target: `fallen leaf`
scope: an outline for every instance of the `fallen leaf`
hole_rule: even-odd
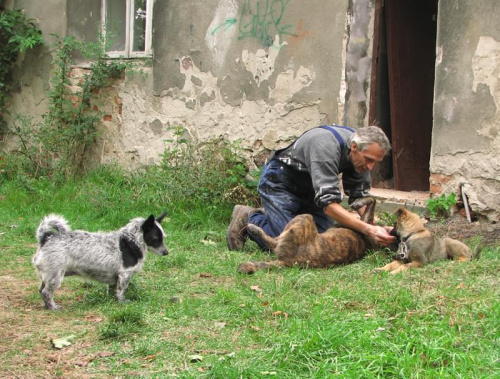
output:
[[[228,324],[225,322],[215,322],[215,326],[220,329],[222,329]]]
[[[97,352],[97,356],[101,358],[105,357],[109,357],[115,355],[115,352],[107,351],[102,351],[98,353]]]
[[[157,356],[159,354],[151,354],[153,355],[148,355],[144,357],[145,360],[150,361],[154,360]]]
[[[256,326],[251,325],[250,327],[251,329],[256,331],[260,331],[260,328]]]
[[[287,319],[288,319],[288,313],[280,311],[275,311],[274,313],[273,311],[273,316],[276,317],[283,315],[284,318]]]
[[[216,242],[209,240],[201,240],[200,242],[205,245],[216,245]]]
[[[250,289],[257,292],[261,292],[262,290],[259,286],[253,285],[254,286],[250,286]]]
[[[465,283],[462,282],[458,285],[457,285],[456,289],[461,289],[466,288],[466,287]]]
[[[75,338],[75,336],[74,335],[70,335],[68,336],[56,339],[52,339],[51,341],[55,348],[60,349],[72,345],[71,340]]]
[[[213,276],[209,273],[205,273],[203,272],[198,275],[203,278],[208,278]]]
[[[200,362],[204,360],[203,356],[199,355],[192,355],[188,356],[189,361],[192,363]]]

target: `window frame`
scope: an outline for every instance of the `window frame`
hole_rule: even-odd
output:
[[[125,49],[120,51],[107,51],[106,54],[111,58],[139,58],[152,57],[153,54],[152,49],[152,13],[154,0],[147,0],[146,9],[146,19],[145,42],[145,51],[132,51],[134,36],[134,6],[135,0],[126,0],[126,12],[125,42]],[[103,30],[102,31],[104,38],[106,38],[107,12],[107,4],[109,0],[101,0],[101,21]]]

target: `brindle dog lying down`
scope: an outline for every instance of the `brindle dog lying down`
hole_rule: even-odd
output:
[[[276,254],[277,259],[273,261],[245,262],[239,265],[238,272],[252,274],[257,270],[296,266],[303,268],[323,268],[353,262],[364,257],[368,248],[372,247],[371,241],[363,235],[350,229],[339,227],[330,228],[326,232],[319,234],[312,216],[308,214],[303,214],[295,217],[289,222],[282,233],[275,238],[269,236],[259,227],[250,223],[247,227],[249,232],[259,237],[266,242],[270,250]],[[356,200],[350,205],[354,209],[359,209],[366,205],[366,209],[361,219],[368,223],[373,224],[376,199],[372,197],[365,197]]]

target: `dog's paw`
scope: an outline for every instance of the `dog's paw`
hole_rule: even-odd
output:
[[[56,311],[62,309],[62,306],[61,306],[57,304],[53,304],[53,305],[47,307],[48,310]]]
[[[249,274],[254,274],[256,270],[256,267],[254,263],[252,262],[245,262],[241,264],[240,264],[238,268],[238,272],[240,273]]]

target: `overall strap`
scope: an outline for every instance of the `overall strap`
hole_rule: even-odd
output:
[[[344,141],[341,136],[335,128],[343,129],[351,131],[351,132],[355,132],[355,130],[349,127],[336,125],[332,126],[326,125],[321,125],[323,126],[319,126],[319,127],[330,131],[334,135],[338,142],[342,150],[343,150],[344,146]]]
[[[319,127],[330,131],[334,135],[338,142],[342,150],[343,150],[344,146],[344,142],[341,136],[335,128],[345,129],[351,131],[351,132],[355,132],[355,130],[349,127],[336,125],[332,126],[326,125],[324,125]],[[298,138],[286,147],[282,148],[271,153],[269,160],[273,159],[278,154],[283,151],[289,148],[296,142]]]

